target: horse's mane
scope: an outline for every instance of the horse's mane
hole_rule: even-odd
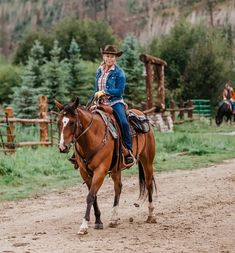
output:
[[[63,111],[68,113],[74,116],[76,113],[76,112],[78,109],[86,112],[91,113],[85,106],[79,106],[75,108],[74,105],[75,104],[71,102],[66,104],[65,103]]]

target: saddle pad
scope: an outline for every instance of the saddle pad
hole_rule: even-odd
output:
[[[99,113],[99,114],[102,118],[107,127],[108,127],[109,131],[115,140],[116,139],[118,138],[118,134],[117,130],[111,121],[110,117],[105,114],[102,110],[96,109],[95,112]]]

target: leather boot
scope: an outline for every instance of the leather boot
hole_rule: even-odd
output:
[[[75,169],[78,169],[79,167],[75,157],[75,153],[73,153],[72,157],[68,159],[74,166]]]
[[[134,155],[133,155],[131,150],[130,149],[127,155],[125,155],[124,160],[125,158],[125,163],[128,167],[133,165],[135,162],[135,160]]]

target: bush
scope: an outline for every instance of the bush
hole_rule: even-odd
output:
[[[203,25],[193,26],[184,20],[180,20],[172,30],[171,33],[159,39],[155,39],[150,45],[150,52],[152,55],[156,55],[165,60],[168,64],[166,71],[166,84],[170,98],[177,99],[184,98],[185,100],[195,98],[199,98],[210,99],[214,103],[220,99],[222,86],[229,76],[231,76],[232,62],[232,54],[231,47],[229,47],[229,42],[225,37],[224,33],[216,28],[208,28]]]

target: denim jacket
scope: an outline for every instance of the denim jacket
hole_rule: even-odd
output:
[[[115,64],[115,69],[110,71],[107,78],[105,92],[106,93],[110,95],[109,101],[112,102],[114,102],[123,98],[122,96],[123,96],[126,83],[126,78],[123,69],[116,65]],[[101,74],[102,73],[101,68],[98,68],[96,72],[95,89],[95,91],[98,91],[98,79],[100,78]]]

